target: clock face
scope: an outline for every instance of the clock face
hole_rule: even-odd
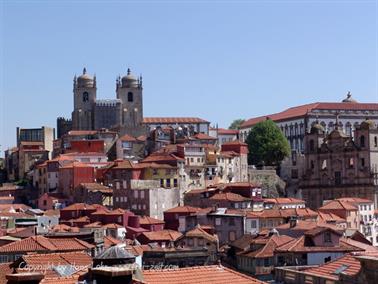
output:
[[[87,102],[89,99],[89,93],[88,92],[84,92],[83,95],[83,102]]]

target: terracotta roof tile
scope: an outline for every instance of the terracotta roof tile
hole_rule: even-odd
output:
[[[250,200],[250,199],[244,197],[238,194],[233,193],[229,192],[225,192],[227,193],[218,193],[209,198],[211,199],[209,200],[222,200],[234,202],[242,202]]]
[[[332,200],[328,202],[321,207],[320,206],[319,211],[330,210],[340,210],[357,211],[358,209],[356,206],[349,202],[340,200]]]
[[[194,207],[188,206],[179,206],[172,208],[165,211],[163,212],[166,213],[194,213],[198,212],[201,208]]]
[[[134,137],[130,135],[126,134],[119,138],[121,141],[128,142],[134,142],[138,140]]]
[[[42,236],[33,236],[28,238],[15,242],[4,245],[0,247],[0,253],[15,253],[40,252],[49,252],[62,251],[83,250],[92,249],[93,245],[75,238],[46,238]]]
[[[240,132],[237,130],[221,128],[210,128],[210,130],[215,131],[217,131],[218,135],[236,135]]]
[[[287,243],[293,240],[293,238],[285,235],[280,236],[278,235],[272,235],[265,240],[264,238],[261,242],[266,244],[264,246],[256,250],[249,251],[242,253],[240,253],[244,256],[256,258],[260,258],[273,257],[275,249],[279,246]],[[254,242],[259,243],[259,239],[258,239]]]
[[[142,225],[146,225],[161,224],[165,224],[165,221],[154,218],[147,216],[140,216],[139,219],[140,224]]]
[[[340,242],[338,246],[310,246],[306,244],[306,240],[307,236],[301,236],[301,237],[294,239],[291,241],[287,243],[276,248],[277,253],[278,252],[303,253],[314,252],[355,252],[362,251],[364,250],[360,248],[346,243],[340,240]]]
[[[194,237],[198,238],[198,237],[206,239],[210,241],[214,242],[218,241],[218,236],[216,235],[212,235],[207,232],[200,226],[196,226],[196,227],[191,230],[190,230],[185,233],[185,237]]]
[[[173,230],[160,230],[162,231],[143,232],[142,235],[143,235],[150,241],[174,241],[183,235],[181,233]]]
[[[282,204],[304,204],[305,202],[304,200],[293,198],[267,198],[263,200],[267,203]]]
[[[339,274],[336,274],[337,270],[341,268],[345,268],[342,273],[347,275],[352,276],[356,275],[359,271],[361,267],[360,261],[356,257],[352,255],[347,254],[337,259],[321,265],[320,266],[303,270],[302,273],[307,274],[318,276],[329,279],[335,280],[339,280]]]
[[[209,284],[225,284],[236,283],[240,284],[265,283],[252,277],[242,274],[234,270],[224,267],[220,265],[212,265],[210,266],[197,266],[193,267],[181,268],[169,270],[143,270],[144,281],[149,284],[164,284],[168,283],[173,284],[189,284],[196,283],[200,284],[204,283]]]
[[[292,107],[281,112],[273,114],[252,118],[245,121],[241,126],[242,129],[251,127],[259,122],[266,120],[268,118],[274,121],[282,121],[299,117],[305,116],[309,112],[315,110],[378,110],[378,103],[336,103],[316,102],[318,103],[313,103]]]

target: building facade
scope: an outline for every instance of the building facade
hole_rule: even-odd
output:
[[[359,197],[368,199],[373,201],[376,207],[378,199],[378,130],[374,121],[370,120],[366,120],[358,126],[354,132],[354,137],[351,137],[346,134],[337,126],[333,131],[328,134],[320,123],[315,124],[311,129],[311,132],[304,137],[304,153],[305,159],[304,174],[300,186],[300,191],[307,205],[311,208],[317,208],[321,206],[324,200],[334,199],[344,197]],[[336,125],[340,124],[336,118]]]

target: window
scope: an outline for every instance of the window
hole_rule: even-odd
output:
[[[133,93],[132,92],[128,92],[127,96],[128,100],[128,102],[133,102]]]
[[[140,194],[140,198],[143,199],[145,194],[144,191],[141,191]]]
[[[326,263],[330,261],[331,261],[331,256],[324,258],[324,263]]]
[[[138,198],[138,191],[136,190],[134,190],[134,198]]]
[[[216,218],[215,220],[215,224],[216,226],[220,226],[221,224],[221,218]]]
[[[191,247],[195,244],[194,243],[193,239],[189,238],[188,241],[188,246]]]
[[[336,185],[340,185],[341,183],[341,172],[339,171],[337,171],[334,173],[335,177],[335,183]]]
[[[166,179],[166,187],[170,188],[171,186],[171,180],[170,179]]]
[[[153,175],[157,175],[158,174],[158,170],[157,169],[153,169]]]
[[[363,134],[360,138],[360,147],[365,147],[365,137]]]
[[[87,102],[89,99],[89,93],[88,92],[84,92],[83,95],[83,102]]]
[[[175,178],[173,181],[173,186],[176,187],[178,186],[178,180]]]
[[[47,204],[47,200],[43,200],[43,205],[46,206]]]
[[[234,218],[230,217],[232,218],[229,218],[229,225],[233,225],[231,226],[235,225],[235,221]]]
[[[312,159],[310,163],[311,169],[314,169],[315,165],[314,166],[314,162]]]
[[[374,147],[378,147],[378,138],[376,135],[374,138]]]
[[[204,239],[200,238],[199,240],[198,238],[198,245],[200,246],[204,246]]]
[[[361,158],[361,167],[365,167],[365,159],[363,158]]]
[[[256,228],[257,227],[257,223],[256,220],[252,220],[251,223],[251,228]]]
[[[164,187],[164,179],[160,179],[160,186],[163,187]]]

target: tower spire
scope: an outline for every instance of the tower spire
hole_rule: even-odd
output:
[[[84,67],[83,70],[83,75],[87,73],[86,67]]]

